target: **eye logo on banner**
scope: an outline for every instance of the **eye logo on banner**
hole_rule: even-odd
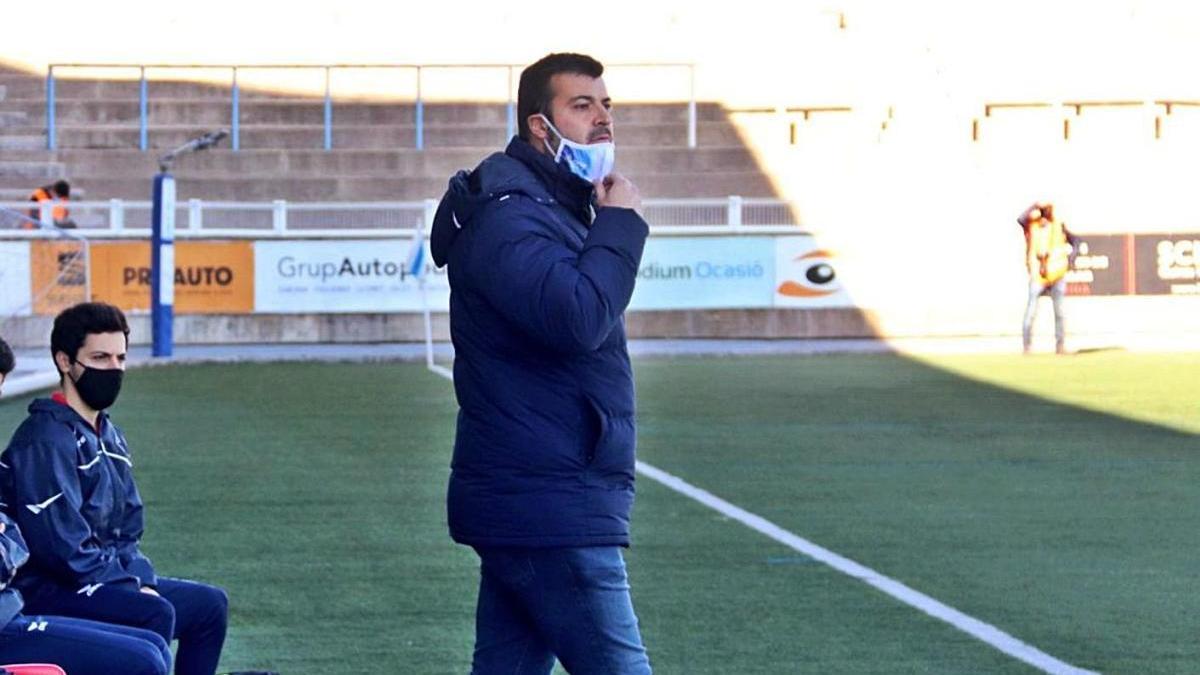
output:
[[[779,307],[802,308],[807,307],[848,307],[854,305],[843,285],[836,253],[820,246],[813,236],[790,236],[776,238],[776,279],[774,297],[774,306]]]
[[[831,261],[835,254],[825,250],[817,250],[796,257],[793,261],[792,269],[786,270],[783,274],[796,274],[795,278],[786,279],[777,287],[777,293],[785,296],[799,298],[816,298],[829,296],[841,290],[836,271]]]

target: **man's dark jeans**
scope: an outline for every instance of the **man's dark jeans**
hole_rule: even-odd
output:
[[[535,549],[495,548],[475,548],[481,559],[481,579],[476,618],[476,640],[472,675],[547,675],[552,671],[556,657],[571,675],[649,675],[651,670],[632,605],[625,565],[619,546],[603,547]]]

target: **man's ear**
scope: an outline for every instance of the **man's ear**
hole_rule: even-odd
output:
[[[540,114],[534,114],[527,117],[527,124],[530,130],[530,134],[536,139],[545,142],[550,142],[551,133],[544,117]]]
[[[65,375],[70,369],[71,361],[65,352],[59,351],[54,354],[54,358],[57,368],[60,373]]]

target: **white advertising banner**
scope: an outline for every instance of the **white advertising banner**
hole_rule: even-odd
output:
[[[763,308],[771,306],[775,273],[775,249],[772,237],[657,237],[647,240],[629,310],[646,310],[740,308]]]
[[[15,315],[29,315],[31,311],[31,292],[30,243],[26,241],[19,242],[0,242],[0,317]]]
[[[411,241],[407,239],[371,240],[259,241],[255,243],[255,313],[347,313],[370,312],[420,312],[423,308],[421,293],[416,277],[405,268]],[[426,291],[431,310],[445,313],[449,306],[449,288],[445,270],[436,270],[427,262]],[[424,260],[431,260],[427,248]]]
[[[655,237],[647,241],[629,310],[652,310],[847,307],[853,304],[838,275],[838,259],[809,236],[753,236],[697,237]],[[409,251],[409,239],[375,240],[256,241],[255,246],[255,313],[308,313],[419,312],[423,307],[418,282],[405,266]],[[449,288],[445,270],[436,270],[429,266],[426,281],[430,308],[437,313],[449,311]]]

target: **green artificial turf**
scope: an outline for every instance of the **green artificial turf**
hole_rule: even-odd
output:
[[[1074,665],[1111,673],[1193,673],[1200,662],[1200,570],[1194,553],[1200,546],[1200,421],[1195,416],[1199,356],[1104,353],[1067,358],[978,356],[914,360],[890,355],[648,360],[638,362],[641,459],[965,612]],[[149,368],[132,371],[114,415],[128,435],[147,511],[146,550],[162,573],[216,582],[230,591],[233,618],[222,667],[275,669],[285,673],[464,673],[469,670],[476,571],[474,553],[450,543],[445,527],[444,496],[455,410],[451,385],[419,366],[402,364],[265,364]],[[641,477],[629,561],[635,603],[655,670],[660,673],[1023,673],[1031,668],[950,627]],[[24,400],[0,402],[0,429],[5,436],[23,417]]]

